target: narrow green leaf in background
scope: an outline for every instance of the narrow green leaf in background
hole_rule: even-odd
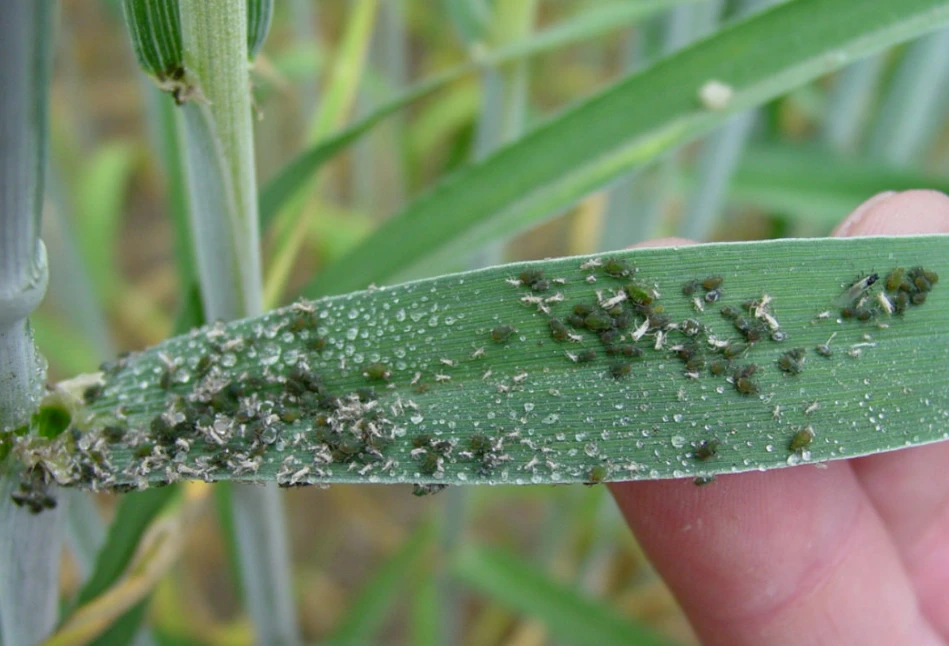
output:
[[[653,159],[661,152],[697,136],[723,121],[729,114],[759,104],[860,57],[934,29],[949,21],[949,6],[938,0],[878,0],[862,3],[860,13],[853,14],[849,0],[796,0],[756,15],[697,44],[608,89],[595,98],[571,110],[484,161],[455,174],[382,225],[376,233],[346,257],[325,270],[303,290],[309,296],[343,292],[439,268],[461,252],[522,229],[568,205],[627,170]],[[733,94],[724,109],[706,109],[699,98],[700,89],[714,79],[726,84]]]
[[[558,639],[570,644],[596,646],[666,646],[674,642],[659,636],[629,619],[624,618],[604,604],[585,597],[561,583],[555,581],[526,563],[518,556],[507,551],[469,546],[460,552],[454,564],[454,573],[464,582],[503,604],[541,620]]]

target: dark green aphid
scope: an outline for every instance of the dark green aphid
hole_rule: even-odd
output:
[[[632,365],[627,362],[616,362],[610,365],[610,375],[615,379],[619,379],[627,377],[632,373]]]
[[[815,435],[813,430],[810,426],[797,431],[790,441],[788,447],[790,452],[795,452],[800,451],[808,447],[812,442]]]
[[[704,289],[710,291],[719,289],[722,284],[724,280],[722,276],[711,276],[704,279],[701,284]]]
[[[612,348],[615,354],[630,358],[635,358],[642,357],[644,353],[643,349],[637,346],[630,344],[623,344]]]
[[[718,456],[719,440],[713,438],[713,439],[702,441],[698,448],[694,452],[693,454],[696,459],[700,461],[706,461],[715,457]]]
[[[293,409],[287,409],[280,412],[279,415],[280,419],[285,423],[292,423],[299,420],[302,415],[301,411]]]
[[[863,307],[856,310],[856,316],[857,320],[864,322],[870,320],[875,317],[877,311],[869,308]]]
[[[913,279],[913,283],[920,292],[927,292],[931,291],[932,287],[931,282],[927,280],[924,276],[918,275]]]
[[[592,331],[596,331],[607,330],[612,328],[613,323],[611,318],[607,315],[594,312],[587,316],[584,321],[587,328]]]
[[[665,329],[671,322],[670,316],[659,313],[654,309],[652,314],[650,314],[648,318],[650,329]]]
[[[573,313],[579,316],[584,317],[594,312],[594,308],[592,306],[584,303],[578,303],[573,306]]]
[[[592,467],[588,473],[586,484],[591,485],[600,484],[606,479],[609,474],[609,468],[605,465],[599,465]]]
[[[723,348],[722,352],[725,357],[729,359],[735,358],[743,353],[748,349],[748,345],[743,343],[730,343]]]
[[[174,372],[171,368],[167,367],[163,367],[159,383],[160,388],[164,390],[170,390],[173,384],[174,380]]]
[[[627,313],[621,313],[617,315],[614,315],[613,321],[613,325],[616,329],[623,330],[628,329],[632,322],[632,316]]]
[[[558,319],[550,319],[549,323],[552,339],[559,341],[569,341],[570,333],[565,324]]]
[[[635,273],[635,269],[631,268],[624,260],[617,258],[608,258],[603,265],[603,272],[609,276],[616,278],[623,278],[628,277]]]
[[[378,362],[367,365],[363,374],[369,381],[387,381],[391,374],[386,364]]]
[[[449,485],[445,484],[414,484],[412,494],[417,497],[422,497],[437,494],[448,488]]]
[[[288,329],[292,332],[297,333],[310,328],[316,325],[316,318],[314,312],[301,312],[292,317],[288,325]]]
[[[727,305],[721,308],[720,312],[723,317],[727,319],[734,320],[740,316],[740,310],[736,307]]]
[[[137,459],[143,459],[150,456],[153,450],[153,446],[149,444],[144,444],[137,447],[134,452],[134,457]]]
[[[210,354],[204,354],[198,361],[195,367],[195,372],[197,376],[202,377],[209,371],[213,364],[213,360]]]
[[[710,373],[714,375],[719,376],[729,371],[730,365],[729,361],[719,360],[715,360],[710,363],[709,366]]]
[[[588,363],[594,361],[596,358],[596,353],[593,349],[582,350],[579,354],[578,352],[576,361],[579,363]]]
[[[470,436],[468,444],[470,450],[476,455],[482,455],[492,450],[493,449],[491,441],[486,435],[480,434]]]
[[[621,335],[618,331],[614,330],[607,330],[599,335],[601,342],[606,345],[611,345],[617,343],[621,339]]]
[[[126,429],[115,425],[108,425],[103,428],[102,435],[109,444],[114,444],[122,441],[127,433]]]
[[[705,360],[700,357],[693,357],[686,362],[686,371],[689,373],[697,373],[704,369],[706,364]]]
[[[493,328],[490,334],[493,341],[497,343],[503,343],[507,342],[515,331],[514,327],[507,325],[503,325]]]
[[[635,283],[630,282],[623,288],[630,301],[640,305],[648,305],[653,303],[655,299],[653,292]]]
[[[905,269],[901,267],[898,267],[890,272],[886,280],[885,287],[887,291],[894,292],[898,290],[903,282],[905,274]]]
[[[411,441],[413,448],[421,448],[430,446],[433,438],[430,434],[419,434],[421,435],[414,436]]]
[[[104,386],[101,384],[93,384],[86,388],[83,393],[83,398],[86,404],[91,404],[97,399],[101,397],[104,391]]]
[[[422,457],[419,468],[421,473],[425,475],[433,475],[438,471],[440,459],[437,453],[428,450]]]
[[[519,274],[519,279],[524,286],[533,287],[534,284],[545,280],[543,271],[536,269],[526,269]]]
[[[307,348],[312,351],[318,352],[324,349],[326,344],[326,340],[322,337],[316,336],[318,337],[313,337],[307,340],[306,345]]]
[[[831,347],[826,343],[824,344],[820,344],[816,346],[815,351],[821,356],[829,358],[833,355],[833,351]]]
[[[696,319],[684,319],[679,327],[680,331],[685,335],[691,337],[698,335],[699,333],[703,331],[703,327]]]
[[[802,372],[804,365],[806,352],[805,348],[796,348],[786,352],[780,356],[777,363],[780,369],[787,373],[796,375]]]
[[[689,343],[682,346],[677,350],[676,349],[676,354],[678,358],[684,361],[688,361],[697,355],[698,350],[697,346],[693,343]]]
[[[914,305],[921,305],[925,303],[927,296],[926,292],[922,292],[914,294],[910,297],[910,302]]]
[[[695,279],[692,279],[683,284],[682,289],[682,293],[686,296],[691,296],[701,287],[701,282]]]
[[[567,324],[576,329],[581,329],[585,328],[585,315],[574,314],[570,314],[565,319]]]
[[[898,315],[903,315],[910,305],[910,297],[908,293],[904,291],[899,291],[893,299],[894,312]]]
[[[716,480],[715,476],[699,476],[693,479],[693,484],[696,486],[705,486],[712,483]]]

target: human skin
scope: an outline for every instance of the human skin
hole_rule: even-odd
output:
[[[811,644],[917,646],[949,643],[949,441],[932,445],[823,465],[721,476],[711,486],[697,487],[685,480],[615,483],[610,486],[619,508],[658,572],[670,587],[703,644],[771,646]],[[864,203],[838,226],[833,235],[845,236],[949,233],[949,197],[931,190],[882,193]],[[650,246],[693,244],[683,239],[666,239],[645,243]]]

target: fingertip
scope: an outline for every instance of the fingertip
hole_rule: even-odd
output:
[[[896,193],[892,191],[877,194],[863,203],[853,212],[834,230],[833,235],[837,237],[884,235],[909,235],[931,233],[949,233],[949,197],[939,191],[931,190],[909,190]]]

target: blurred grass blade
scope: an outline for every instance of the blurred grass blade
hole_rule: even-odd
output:
[[[430,523],[419,523],[398,549],[376,568],[359,593],[348,603],[345,614],[327,640],[328,646],[360,646],[371,642],[396,603],[400,602],[424,551],[431,547],[432,531]]]
[[[88,492],[70,492],[69,497],[69,503],[67,511],[67,519],[66,536],[76,563],[79,576],[82,580],[87,580],[94,571],[96,557],[105,541],[106,535],[102,518],[96,505],[94,495]]]
[[[937,0],[877,0],[863,4],[859,16],[850,13],[848,0],[795,0],[756,15],[633,76],[560,116],[482,163],[458,172],[381,226],[377,232],[346,257],[324,271],[304,289],[307,295],[338,293],[419,273],[482,243],[522,230],[629,170],[656,158],[664,151],[693,138],[721,123],[732,113],[750,108],[850,61],[943,25],[949,18],[949,6]],[[726,83],[734,92],[725,109],[705,109],[699,99],[699,90],[714,78]]]
[[[412,600],[411,625],[411,638],[410,643],[416,646],[438,646],[444,642],[440,637],[438,626],[439,622],[438,610],[440,605],[438,600],[436,583],[431,573],[423,572],[424,579],[418,583],[418,587]]]
[[[483,54],[478,61],[453,68],[416,84],[394,99],[378,108],[374,112],[302,153],[261,189],[260,214],[262,228],[266,229],[287,200],[309,182],[312,176],[323,164],[386,118],[409,105],[445,87],[466,75],[477,72],[485,65],[499,65],[548,52],[570,44],[597,37],[604,33],[618,29],[685,0],[657,0],[644,3],[615,3],[604,8],[602,14],[596,9],[582,12],[567,23],[539,32],[523,42]]]
[[[938,134],[945,118],[946,96],[944,89],[949,77],[949,30],[943,30],[924,37],[909,45],[889,86],[870,136],[868,147],[869,154],[894,164],[906,164],[919,156]]]
[[[101,594],[117,581],[128,565],[135,553],[141,538],[151,524],[166,508],[179,492],[175,486],[168,486],[131,493],[120,498],[106,541],[100,550],[93,573],[80,590],[74,602],[74,606],[81,606]]]
[[[822,147],[798,147],[775,145],[757,145],[749,148],[737,170],[728,196],[732,200],[752,204],[772,212],[782,213],[796,221],[816,223],[830,229],[840,221],[841,214],[850,212],[871,195],[887,190],[934,189],[949,193],[949,181],[944,176],[913,169],[895,168],[877,161],[836,155]],[[687,174],[678,179],[687,191],[693,178]]]
[[[855,152],[867,121],[867,116],[875,100],[878,85],[884,69],[885,55],[877,55],[854,63],[840,71],[830,91],[823,127],[823,136],[836,151],[851,153]]]
[[[99,145],[90,160],[83,165],[77,182],[76,209],[78,224],[75,228],[81,247],[83,257],[89,269],[90,277],[102,302],[106,303],[121,290],[118,286],[121,274],[117,264],[118,243],[125,199],[132,174],[135,152],[131,145],[120,140]]]
[[[581,595],[577,591],[551,579],[512,553],[498,549],[468,547],[460,552],[453,568],[456,575],[463,581],[498,602],[539,619],[559,638],[570,644],[597,646],[658,646],[672,644],[671,640],[660,637],[631,619],[620,616],[609,606]]]
[[[178,479],[273,481],[285,486],[307,483],[358,482],[445,484],[528,484],[691,477],[793,466],[801,462],[841,459],[939,441],[949,436],[946,413],[949,408],[949,302],[932,274],[882,298],[888,272],[920,266],[949,277],[946,235],[905,237],[797,239],[618,252],[614,259],[571,258],[499,267],[305,303],[169,340],[110,366],[86,406],[79,403],[85,381],[63,383],[51,397],[77,407],[73,426],[90,436],[76,445],[70,433],[51,440],[23,437],[14,450],[23,461],[39,460],[62,484],[111,486]],[[861,270],[881,276],[849,320],[837,303]],[[722,276],[725,291],[700,311],[681,286],[708,276]],[[739,307],[749,299],[767,300],[767,307],[739,323],[720,315],[719,306]],[[543,271],[536,288],[510,284],[526,269]],[[806,451],[790,448],[792,439],[805,427],[816,434]],[[594,309],[578,323],[569,318],[575,305]],[[102,459],[80,448],[101,438]],[[885,308],[904,310],[904,315],[886,316]],[[830,343],[829,358],[815,350]]]

